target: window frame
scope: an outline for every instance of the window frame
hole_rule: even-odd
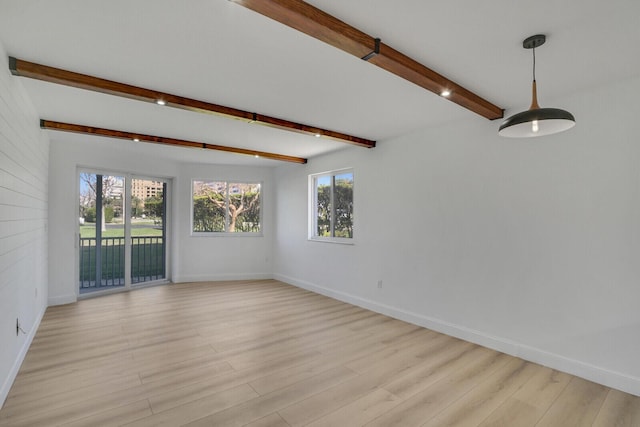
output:
[[[308,175],[309,198],[308,196],[308,241],[343,244],[346,245],[354,245],[356,241],[355,225],[356,221],[355,170],[351,167],[337,169]],[[317,179],[324,177],[330,177],[331,186],[330,199],[330,204],[332,207],[331,226],[330,224],[331,234],[334,234],[335,228],[335,210],[334,201],[335,193],[334,188],[336,175],[341,175],[346,173],[351,173],[353,182],[352,209],[353,227],[354,231],[352,237],[321,236],[317,235],[317,225],[318,221],[317,208]]]
[[[190,236],[195,237],[264,237],[264,223],[263,219],[264,213],[263,196],[264,186],[264,182],[260,180],[251,180],[207,179],[193,178],[190,182]],[[221,182],[225,183],[225,203],[227,204],[225,210],[225,231],[194,231],[194,182],[210,183],[213,182]],[[230,218],[228,206],[230,193],[230,186],[233,184],[240,184],[259,185],[260,191],[258,200],[260,212],[259,218],[260,232],[229,232],[228,229],[230,222]]]

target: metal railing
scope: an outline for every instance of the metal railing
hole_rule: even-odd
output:
[[[148,281],[161,279],[165,277],[165,250],[162,236],[139,236],[131,238],[132,250],[132,258],[131,275],[132,283],[139,283]]]
[[[102,238],[98,254],[96,238],[87,238],[79,237],[79,284],[81,292],[99,289],[104,289],[125,286],[125,274],[124,237],[114,237]],[[163,236],[137,236],[131,238],[131,283],[138,283],[165,278],[165,252]],[[99,273],[97,256],[101,258]]]

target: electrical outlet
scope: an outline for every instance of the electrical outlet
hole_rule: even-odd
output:
[[[378,288],[382,288],[383,282],[382,280],[378,280],[377,286]]]

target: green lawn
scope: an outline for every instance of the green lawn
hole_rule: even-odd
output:
[[[142,280],[148,276],[156,278],[164,276],[164,272],[163,247],[162,243],[154,243],[150,244],[135,244],[131,246],[132,251],[131,258],[132,259],[131,272],[132,278],[134,283]],[[124,245],[102,246],[102,279],[113,279],[124,278]],[[96,248],[93,244],[92,246],[85,246],[80,248],[80,280],[83,287],[89,287],[89,283],[96,280]]]
[[[149,225],[149,227],[139,228],[131,228],[131,237],[148,236],[162,236],[162,231],[161,226],[157,226]],[[88,223],[90,224],[80,225],[80,238],[95,238],[95,224]],[[107,230],[102,232],[102,237],[124,237],[124,228],[114,228],[116,229],[107,228]]]
[[[164,276],[164,254],[162,240],[162,230],[161,225],[154,225],[153,221],[146,221],[141,224],[137,223],[131,230],[131,237],[156,237],[156,239],[133,240],[131,248],[131,257],[132,261],[131,270],[133,282],[145,281],[147,277],[159,278]],[[124,239],[114,241],[109,238],[124,238],[124,227],[111,228],[109,223],[106,231],[102,232],[103,241],[102,248],[102,279],[113,280],[124,279]],[[80,275],[81,287],[90,287],[92,280],[95,287],[96,271],[95,223],[88,223],[80,226],[80,237],[84,239],[90,238],[95,240],[81,242],[80,253]]]

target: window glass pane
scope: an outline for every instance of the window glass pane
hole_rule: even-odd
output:
[[[220,181],[203,181],[193,180],[193,232],[261,233],[261,183],[239,183]]]
[[[225,211],[227,186],[227,182],[211,181],[193,181],[193,232],[225,232]]]
[[[256,183],[229,183],[229,203],[228,207],[229,225],[228,232],[260,232],[261,225],[260,222],[260,201],[261,185]]]
[[[334,237],[353,238],[353,174],[352,172],[335,175],[334,188],[335,219],[334,230]]]
[[[131,284],[137,284],[166,278],[166,226],[165,222],[166,206],[165,190],[167,185],[162,181],[134,178],[131,181],[131,235],[130,239],[131,247],[130,257],[131,263]]]
[[[310,175],[310,196],[311,208],[309,222],[309,238],[320,238],[327,241],[349,239],[353,239],[354,227],[353,197],[354,175],[353,170],[344,170],[315,175]]]
[[[316,224],[316,235],[322,237],[331,237],[331,207],[330,203],[331,197],[331,175],[317,177],[315,180],[315,194],[316,198],[315,202],[317,211]]]
[[[125,243],[124,239],[125,229],[123,214],[124,177],[89,173],[80,173],[80,196],[81,214],[79,242],[79,265],[80,293],[84,293],[125,286],[125,262],[124,253]]]

